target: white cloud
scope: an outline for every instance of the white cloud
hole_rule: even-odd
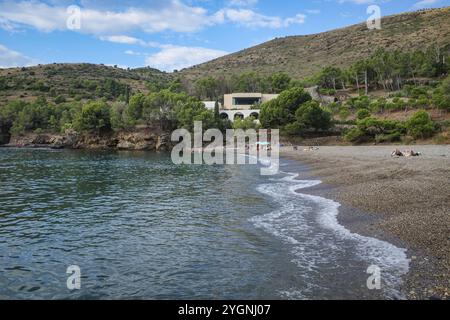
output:
[[[143,55],[139,52],[138,52],[131,50],[127,50],[126,49],[125,54],[129,55],[138,56]]]
[[[151,41],[147,42],[141,39],[125,35],[114,35],[110,36],[100,36],[99,39],[103,41],[106,41],[120,44],[137,45],[141,45],[139,46],[158,48],[162,46],[159,43]]]
[[[300,14],[293,17],[286,18],[264,15],[249,9],[228,7],[211,14],[204,8],[184,4],[179,0],[169,0],[151,7],[128,7],[120,11],[107,10],[103,7],[82,7],[80,16],[81,28],[77,32],[102,36],[109,36],[117,34],[123,34],[138,30],[150,33],[169,31],[178,32],[196,32],[206,27],[229,22],[251,27],[279,28],[288,26],[294,23],[303,23],[305,16]],[[11,30],[23,27],[31,27],[43,32],[51,32],[57,30],[67,30],[67,21],[70,16],[66,6],[58,5],[58,1],[52,5],[35,0],[18,2],[7,0],[0,3],[0,28]],[[240,6],[254,4],[256,0],[231,0],[234,4]],[[86,5],[90,4],[89,0]]]
[[[4,46],[0,44],[0,68],[6,68],[19,67],[35,65],[38,64],[36,60],[28,57],[18,52],[11,50]]]
[[[230,0],[230,6],[250,6],[254,5],[258,3],[258,0]]]
[[[438,0],[423,0],[416,3],[415,3],[413,7],[419,9],[428,7],[435,4],[439,2]]]
[[[272,28],[278,28],[287,27],[293,24],[304,24],[307,15],[301,14],[297,14],[296,16],[284,19],[279,17],[273,16],[268,16],[257,13],[255,11],[247,9],[232,9],[224,9],[220,11],[224,19],[244,26],[253,28],[257,27]]]
[[[209,18],[205,9],[198,7],[191,7],[183,4],[178,0],[169,0],[164,7],[152,8],[135,8],[131,7],[123,11],[108,11],[96,9],[81,8],[81,28],[79,32],[100,35],[105,35],[135,30],[142,30],[146,32],[160,32],[164,31],[187,32],[192,32],[197,31],[211,23]],[[34,1],[23,1],[19,2],[7,1],[0,4],[0,26],[7,23],[10,27],[29,26],[44,32],[49,32],[57,30],[67,30],[67,24],[66,22],[70,15],[63,6],[51,6],[45,3]]]
[[[211,60],[228,54],[228,52],[217,50],[198,47],[190,47],[167,45],[157,53],[150,55],[146,57],[146,65],[165,71],[179,70]]]
[[[136,38],[124,35],[115,35],[111,36],[102,36],[99,38],[103,41],[106,41],[123,44],[134,44],[145,45],[145,43],[143,40]]]

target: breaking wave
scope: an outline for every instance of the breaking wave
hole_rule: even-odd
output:
[[[383,298],[393,298],[400,299],[404,298],[400,290],[403,276],[408,272],[409,264],[406,253],[406,249],[399,248],[387,242],[353,233],[338,222],[337,217],[340,204],[332,200],[321,197],[298,192],[298,190],[318,185],[322,181],[314,180],[297,180],[299,174],[285,173],[286,177],[279,179],[273,179],[271,183],[259,185],[257,190],[275,200],[277,209],[267,214],[250,218],[256,227],[261,228],[277,237],[290,246],[293,257],[292,261],[299,267],[298,277],[302,278],[302,287],[280,292],[283,297],[293,299],[306,299],[314,297],[340,298],[345,291],[350,296],[356,293],[348,293],[353,290],[364,292],[356,298],[372,298],[373,294],[367,288],[367,268],[372,265],[380,267],[382,286],[381,293]]]

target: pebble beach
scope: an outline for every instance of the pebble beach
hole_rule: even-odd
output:
[[[339,202],[343,205],[339,213],[339,221],[354,232],[399,244],[408,249],[410,264],[410,270],[404,281],[404,294],[409,299],[450,299],[450,146],[429,145],[423,146],[339,146],[321,147],[316,150],[310,150],[306,147],[298,147],[297,151],[291,146],[281,147],[280,156],[298,161],[307,166],[312,177],[321,179],[325,187],[320,190],[311,190],[311,194],[318,193]],[[391,157],[392,152],[396,149],[403,150],[413,150],[422,154],[417,157]]]

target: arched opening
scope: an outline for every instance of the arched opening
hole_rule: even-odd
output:
[[[244,115],[241,113],[237,113],[234,115],[234,119],[236,120],[239,119],[243,120],[244,119]]]
[[[229,117],[227,113],[221,113],[220,116],[220,118],[225,120],[228,119],[229,119]]]
[[[255,112],[254,112],[250,114],[250,117],[252,117],[256,120],[259,119],[259,113]]]

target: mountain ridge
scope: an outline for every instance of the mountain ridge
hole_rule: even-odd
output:
[[[280,71],[285,72],[294,78],[302,79],[318,72],[321,68],[331,65],[342,67],[347,67],[361,58],[367,58],[378,48],[408,50],[418,49],[433,44],[448,46],[450,42],[450,7],[423,10],[382,17],[382,30],[369,30],[364,22],[341,28],[309,35],[290,36],[274,39],[264,43],[179,71],[180,75],[190,80],[194,80],[207,75],[216,76],[223,76],[235,74],[241,72],[256,71],[266,75]]]

